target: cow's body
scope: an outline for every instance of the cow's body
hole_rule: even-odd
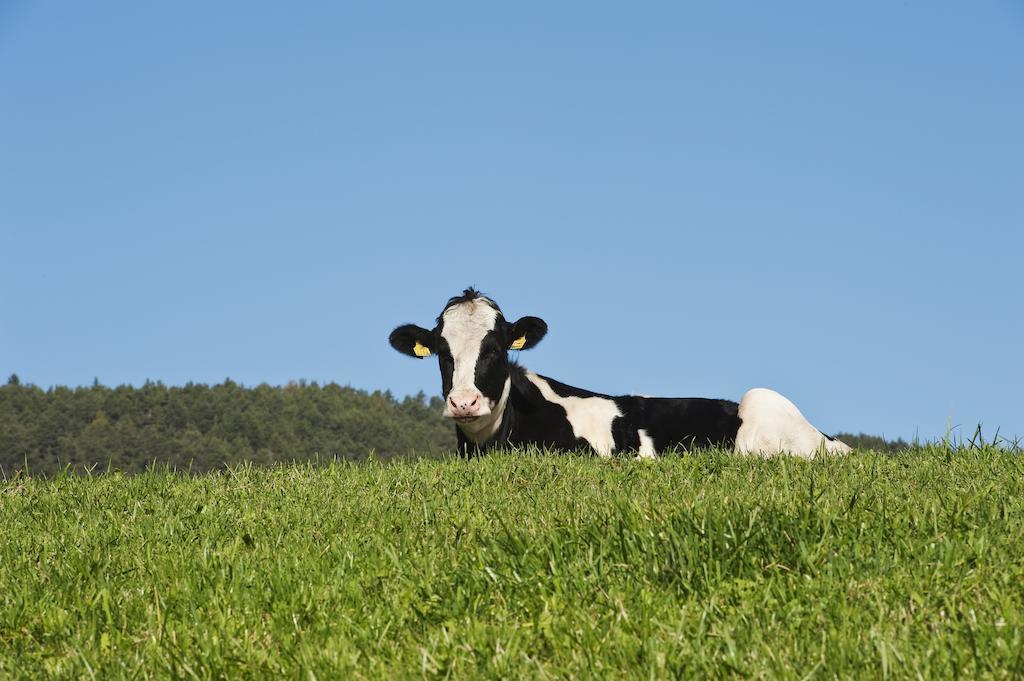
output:
[[[848,446],[817,431],[788,399],[768,389],[751,389],[739,403],[721,399],[609,396],[573,387],[534,373],[508,360],[507,350],[532,348],[545,334],[548,326],[539,318],[525,317],[512,324],[506,322],[496,304],[469,288],[462,296],[451,299],[431,331],[410,324],[397,328],[391,335],[391,344],[403,353],[421,357],[436,353],[439,357],[447,415],[456,420],[459,451],[467,455],[498,448],[529,445],[572,450],[589,448],[601,456],[611,456],[613,452],[630,452],[647,459],[666,449],[714,446],[734,448],[742,452],[767,455],[783,452],[809,456],[819,451],[849,451]]]
[[[471,453],[498,447],[532,445],[561,449],[590,449],[605,457],[613,452],[632,452],[645,456],[674,447],[715,446],[733,447],[740,423],[737,403],[725,400],[696,398],[682,399],[603,395],[564,384],[515,365],[510,365],[510,394],[501,416],[499,426],[485,437],[457,429],[460,452]]]

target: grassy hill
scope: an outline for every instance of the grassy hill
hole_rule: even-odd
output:
[[[242,677],[363,678],[481,677],[532,678],[736,677],[741,678],[1019,678],[1024,668],[1024,457],[997,449],[951,450],[925,447],[892,455],[868,452],[814,461],[746,458],[717,450],[644,462],[529,452],[503,454],[470,461],[448,459],[237,467],[191,477],[162,472],[7,479],[0,486],[0,677],[90,678]]]

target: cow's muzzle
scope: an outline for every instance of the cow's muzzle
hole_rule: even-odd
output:
[[[470,420],[491,413],[488,402],[478,390],[452,390],[449,394],[447,402],[446,415],[457,420]]]

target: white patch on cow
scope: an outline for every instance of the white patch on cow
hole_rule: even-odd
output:
[[[612,430],[612,421],[622,415],[614,401],[610,399],[599,397],[562,397],[555,392],[546,380],[527,370],[526,378],[537,387],[545,399],[563,407],[574,434],[578,438],[586,440],[601,457],[610,457],[615,445]]]
[[[487,333],[494,329],[498,313],[492,306],[488,299],[481,297],[449,307],[442,315],[443,325],[442,336],[448,344],[454,361],[454,368],[452,389],[446,397],[446,403],[451,394],[473,393],[481,394],[475,383],[475,370],[480,353],[482,342]],[[485,416],[491,413],[496,405],[489,399],[484,396],[478,416]]]
[[[511,380],[509,377],[505,382],[502,394],[497,403],[487,414],[469,422],[457,422],[457,425],[467,438],[477,444],[482,444],[492,438],[497,432],[501,424],[503,415],[510,392]]]
[[[640,441],[640,445],[637,457],[639,459],[652,459],[656,458],[656,452],[653,439],[648,435],[646,429],[640,429],[637,431]]]
[[[763,388],[756,388],[747,392],[740,401],[738,412],[742,422],[736,437],[736,452],[767,456],[784,453],[810,458],[820,452],[844,453],[851,451],[850,447],[838,440],[829,440],[807,420],[792,402],[777,392]]]

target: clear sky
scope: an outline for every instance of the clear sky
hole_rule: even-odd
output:
[[[1024,3],[1005,1],[616,3],[0,2],[0,372],[39,385],[218,382],[227,377],[247,385],[303,379],[404,393],[440,392],[437,366],[395,354],[386,336],[400,322],[430,325],[446,299],[472,284],[493,296],[511,320],[530,313],[548,320],[549,337],[519,360],[539,373],[601,392],[739,398],[748,387],[770,386],[789,396],[821,429],[933,439],[951,425],[1024,437]]]

